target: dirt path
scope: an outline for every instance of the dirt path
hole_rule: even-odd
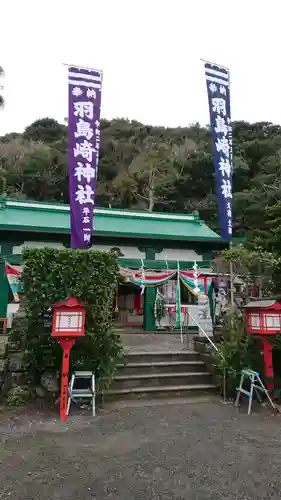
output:
[[[281,416],[273,416],[265,410],[249,417],[229,405],[222,405],[218,400],[208,402],[167,404],[161,405],[105,410],[95,420],[87,415],[76,415],[65,424],[58,421],[50,414],[22,414],[16,418],[2,413],[0,457],[1,477],[0,500],[106,500],[181,500],[238,500],[281,499]]]

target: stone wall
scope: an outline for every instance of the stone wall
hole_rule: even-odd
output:
[[[193,340],[194,342],[194,350],[200,353],[200,355],[202,359],[205,363],[208,369],[208,370],[212,375],[215,384],[219,386],[220,384],[220,380],[216,372],[215,353],[213,346],[210,343],[207,338],[203,337],[195,336]]]
[[[3,399],[11,389],[20,386],[24,386],[28,384],[28,378],[23,363],[24,355],[24,351],[15,351],[13,347],[9,343],[9,338],[6,334],[0,337],[0,400],[4,400]]]
[[[1,400],[1,396],[5,391],[5,386],[7,377],[8,365],[8,360],[7,356],[8,348],[8,336],[6,335],[1,335],[0,338],[0,398]]]
[[[23,348],[19,345],[11,344],[9,335],[0,337],[0,399],[3,399],[9,391],[19,386],[24,386],[28,385],[28,379],[24,364],[24,353]],[[24,300],[15,314],[13,322],[13,326],[16,326],[17,322],[20,323],[25,315],[24,308]]]

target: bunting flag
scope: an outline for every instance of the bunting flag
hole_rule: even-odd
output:
[[[194,273],[190,271],[183,271],[179,270],[175,271],[154,272],[150,271],[143,271],[139,272],[129,269],[120,267],[120,273],[125,279],[134,284],[141,287],[157,287],[166,283],[171,279],[176,278],[178,283],[182,282],[185,287],[193,294],[198,296],[202,294],[209,295],[210,290],[214,279],[212,276],[204,275],[199,274],[195,283]],[[13,266],[6,262],[5,271],[11,290],[14,296],[14,300],[18,302],[19,298],[18,293],[22,291],[22,285],[20,282],[23,266]],[[177,286],[177,299],[179,299],[180,291],[180,286]],[[200,289],[197,292],[196,289]]]
[[[157,287],[162,285],[176,277],[179,283],[181,281],[186,288],[193,294],[197,296],[203,294],[208,295],[213,280],[213,276],[202,275],[198,273],[196,280],[195,280],[193,272],[187,271],[167,271],[160,273],[144,272],[143,270],[137,273],[131,270],[123,268],[120,268],[120,274],[133,284],[142,287]]]
[[[198,275],[197,279],[195,284],[194,279],[193,273],[185,271],[181,271],[180,273],[180,277],[181,281],[186,288],[193,294],[198,296],[203,294],[208,295],[209,291],[210,288],[212,284],[213,278],[209,276],[204,276]]]
[[[23,266],[12,266],[6,262],[5,267],[5,272],[9,285],[14,297],[14,301],[19,303],[20,299],[18,294],[22,291],[22,286],[20,282],[20,278],[22,273]]]
[[[175,271],[171,271],[173,272],[155,273],[149,273],[144,274],[143,272],[141,273],[137,273],[129,277],[129,281],[139,286],[152,287],[156,286],[160,286],[164,284],[171,279],[176,276],[177,272]]]

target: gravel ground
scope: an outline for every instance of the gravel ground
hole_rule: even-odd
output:
[[[104,410],[93,420],[88,414],[76,415],[66,423],[56,420],[52,414],[21,413],[17,416],[4,412],[0,413],[0,433],[1,437],[0,454],[0,500],[24,500],[150,500],[155,499],[168,500],[222,500],[281,499],[281,441],[280,437],[281,415],[272,415],[269,410],[264,409],[248,417],[243,410],[239,411],[231,405],[222,405],[219,400],[211,399],[210,401],[176,402],[127,408],[113,408]]]

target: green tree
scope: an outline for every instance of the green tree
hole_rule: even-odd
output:
[[[250,286],[254,283],[258,284],[260,297],[268,296],[274,291],[274,276],[281,264],[281,257],[276,253],[268,251],[261,247],[250,247],[239,243],[238,245],[234,245],[229,249],[224,250],[214,261],[215,269],[219,274],[229,274],[230,264],[231,262],[232,264],[234,279],[239,276],[245,284],[244,295],[245,301],[248,297],[250,292]]]
[[[57,141],[61,141],[66,135],[66,126],[60,123],[53,119],[49,118],[44,118],[35,121],[24,130],[23,137],[25,140],[38,141],[49,144]]]
[[[12,331],[11,338],[14,344],[24,347],[26,357],[27,369],[36,381],[47,368],[55,372],[61,370],[61,349],[57,341],[51,337],[51,327],[44,325],[44,314],[51,308],[53,304],[69,297],[75,297],[86,306],[85,337],[78,339],[71,352],[71,369],[93,370],[100,384],[110,380],[122,351],[121,339],[112,330],[112,315],[111,311],[113,299],[119,274],[116,254],[112,252],[85,251],[70,249],[60,250],[45,248],[43,249],[26,249],[23,254],[25,264],[22,277],[25,301],[26,316]]]
[[[133,203],[140,208],[146,209],[153,212],[156,204],[165,203],[167,190],[171,189],[174,181],[180,173],[175,167],[173,160],[172,150],[170,145],[165,143],[157,143],[152,140],[148,140],[144,146],[144,150],[135,157],[127,168],[120,172],[114,181],[114,186],[119,197],[125,188],[126,195],[129,191]]]
[[[32,199],[40,201],[67,201],[66,164],[66,158],[61,152],[50,146],[48,144],[25,141],[21,139],[15,139],[7,143],[0,143],[0,175],[4,183],[6,193],[10,196],[22,199]]]
[[[99,167],[97,182],[97,205],[125,208],[139,208],[180,212],[199,211],[201,218],[215,230],[219,227],[215,178],[211,147],[211,136],[209,128],[194,124],[187,127],[168,128],[145,125],[134,120],[115,119],[101,121],[101,143]],[[234,216],[233,220],[234,236],[245,236],[249,242],[269,250],[275,242],[271,228],[272,216],[270,211],[281,201],[281,163],[280,159],[281,141],[281,126],[267,122],[249,123],[244,121],[233,122],[233,147],[234,151],[233,174],[233,202]],[[22,137],[18,134],[8,134],[0,139],[1,151],[4,143],[13,149],[16,141],[24,143],[24,160],[17,158],[16,164],[20,166],[21,181],[16,181],[14,161],[10,167],[5,154],[4,168],[2,155],[0,167],[1,173],[5,170],[5,176],[10,171],[7,189],[10,196],[23,196],[39,200],[68,201],[67,156],[67,127],[50,118],[44,118],[28,126]],[[43,182],[36,185],[30,178],[37,169]],[[38,162],[42,152],[41,168]],[[25,159],[31,166],[27,166]]]

